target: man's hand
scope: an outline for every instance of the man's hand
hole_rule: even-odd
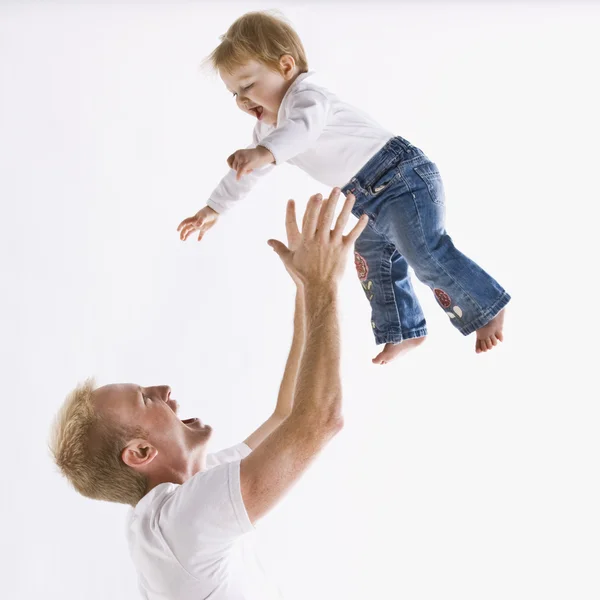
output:
[[[308,285],[326,283],[337,283],[343,272],[346,262],[343,258],[367,225],[368,217],[364,214],[348,235],[344,236],[343,232],[351,212],[355,199],[352,193],[348,195],[333,229],[331,227],[340,193],[340,188],[334,188],[325,202],[319,193],[310,198],[303,220],[302,231],[298,229],[294,200],[290,200],[287,206],[286,227],[288,246],[277,240],[269,240],[269,245],[277,252],[292,278]]]
[[[274,157],[272,153],[263,146],[258,146],[255,148],[238,150],[228,157],[227,162],[230,168],[236,171],[236,179],[239,180],[243,175],[251,173],[253,170],[274,162]]]
[[[198,238],[198,242],[202,239],[205,233],[218,221],[219,214],[207,205],[192,217],[186,219],[180,223],[177,229],[180,233],[180,239],[184,241],[195,231],[199,231]]]

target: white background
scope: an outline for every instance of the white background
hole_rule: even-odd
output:
[[[259,526],[261,546],[289,600],[330,599],[590,600],[600,598],[600,529],[598,349],[598,81],[600,6],[593,4],[298,3],[279,5],[303,39],[311,66],[331,90],[426,151],[443,172],[448,202],[448,228],[458,246],[491,273],[514,297],[507,311],[504,345],[485,355],[475,355],[473,337],[463,338],[454,330],[426,287],[416,284],[430,325],[430,340],[416,352],[386,367],[375,367],[368,306],[350,263],[342,286],[345,428],[285,501]],[[16,599],[132,599],[138,593],[124,538],[125,507],[81,499],[55,471],[46,446],[50,423],[65,395],[78,381],[95,374],[99,385],[115,381],[171,385],[185,417],[197,415],[214,426],[213,450],[240,441],[272,411],[291,335],[293,286],[265,240],[283,236],[285,200],[294,196],[301,207],[311,193],[329,191],[289,165],[280,168],[200,243],[178,241],[176,224],[199,209],[226,169],[225,157],[249,142],[253,122],[239,111],[219,80],[198,67],[234,19],[251,9],[276,7],[275,3],[92,4],[4,3],[0,6],[0,182],[2,426],[1,561],[2,597]]]

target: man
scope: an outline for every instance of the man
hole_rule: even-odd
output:
[[[131,504],[133,508],[128,527],[130,549],[144,597],[154,599],[268,600],[279,596],[256,560],[248,536],[257,522],[273,508],[300,477],[319,452],[342,427],[339,327],[337,309],[338,284],[350,249],[368,221],[364,215],[347,236],[342,235],[355,200],[349,194],[332,230],[332,223],[340,191],[336,187],[325,202],[319,194],[310,199],[303,220],[302,232],[298,229],[293,201],[288,202],[286,222],[288,246],[274,239],[269,242],[296,283],[297,293],[294,338],[274,414],[240,445],[209,456],[205,450],[212,430],[197,419],[178,420],[176,400],[171,399],[169,386],[145,387],[129,384],[114,384],[94,390],[91,381],[76,389],[65,402],[55,424],[52,448],[57,464],[79,492],[89,497]]]

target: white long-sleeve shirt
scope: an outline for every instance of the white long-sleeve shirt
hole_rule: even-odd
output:
[[[286,162],[299,167],[318,181],[330,187],[343,186],[378,152],[393,135],[368,116],[354,107],[342,101],[326,89],[309,81],[312,72],[300,74],[287,91],[279,108],[276,126],[257,121],[253,134],[253,143],[247,148],[253,148],[260,145],[272,152],[276,162],[236,179],[236,171],[230,169],[208,199],[208,205],[219,213],[224,213],[249,193],[258,179],[271,171],[274,166]]]

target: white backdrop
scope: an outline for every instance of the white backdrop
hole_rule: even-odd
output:
[[[387,367],[375,367],[368,306],[350,263],[342,287],[345,406],[346,427],[283,504],[259,525],[261,546],[288,599],[597,599],[600,525],[599,440],[597,284],[598,71],[600,7],[594,4],[461,4],[345,3],[155,3],[2,3],[0,7],[0,216],[2,396],[2,597],[17,599],[132,599],[138,593],[124,538],[125,507],[81,499],[54,470],[46,446],[51,419],[66,393],[80,380],[94,374],[99,384],[120,381],[171,385],[185,416],[198,415],[215,427],[214,450],[241,440],[272,411],[291,335],[294,288],[265,240],[283,236],[285,200],[293,196],[302,207],[311,193],[329,191],[289,165],[281,167],[200,243],[178,241],[176,224],[200,208],[226,168],[225,157],[249,141],[253,122],[237,110],[221,82],[198,67],[233,20],[250,9],[280,7],[303,38],[311,66],[333,91],[426,151],[443,172],[448,200],[448,227],[458,246],[492,273],[514,297],[507,311],[505,344],[484,356],[474,354],[474,339],[458,335],[423,284],[416,285],[428,318],[431,338],[421,349]]]

